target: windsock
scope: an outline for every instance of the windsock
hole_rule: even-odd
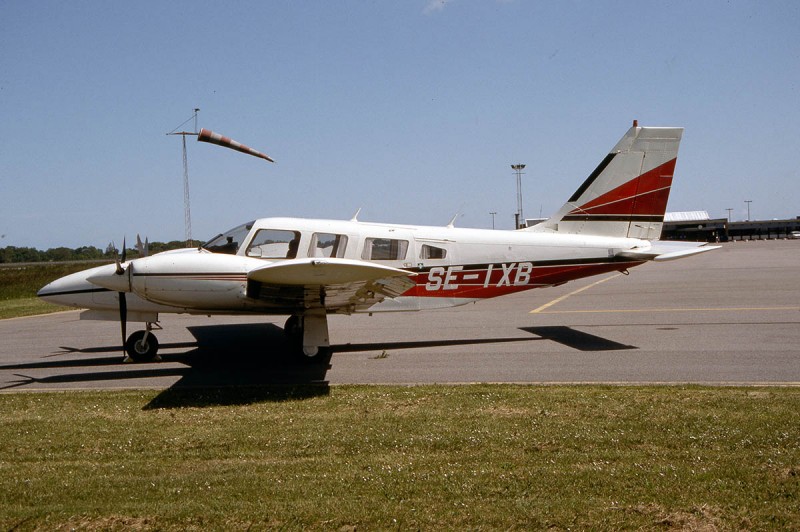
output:
[[[203,128],[198,135],[197,140],[214,144],[226,147],[261,158],[274,163],[273,159],[266,155],[231,139]]]

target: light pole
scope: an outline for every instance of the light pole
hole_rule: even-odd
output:
[[[524,222],[523,214],[522,185],[521,177],[523,173],[522,170],[527,166],[524,164],[512,164],[511,167],[516,173],[517,199],[517,211],[515,215],[516,225],[515,229],[519,229],[521,227],[520,223],[521,219]]]
[[[488,213],[492,216],[492,228],[494,231],[495,227],[495,215],[498,213],[493,211],[493,212]]]
[[[750,205],[752,202],[752,200],[744,200],[744,201],[747,205],[747,221],[750,221]]]
[[[724,209],[728,212],[728,223],[732,222],[731,221],[731,211],[734,209],[732,208],[728,208]]]

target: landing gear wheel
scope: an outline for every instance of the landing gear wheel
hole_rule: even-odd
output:
[[[156,358],[159,345],[157,338],[153,334],[148,331],[138,331],[131,334],[125,343],[125,351],[131,359],[137,362],[142,362],[151,361]]]
[[[327,317],[324,311],[308,312],[302,315],[293,315],[288,318],[284,327],[284,332],[289,342],[290,351],[296,360],[304,364],[314,364],[327,363],[330,359],[332,351],[328,343]]]

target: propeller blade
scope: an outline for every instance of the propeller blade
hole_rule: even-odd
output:
[[[118,292],[121,335],[123,351],[123,355],[125,356],[125,345],[127,337],[127,304],[125,292]],[[121,264],[126,261],[126,240],[124,236],[123,241],[121,261],[117,257],[116,266],[116,275],[123,275],[125,271]]]
[[[119,292],[119,305],[120,317],[121,331],[123,350],[124,355],[124,348],[127,337],[127,309],[126,296],[125,292]]]
[[[123,275],[125,272],[125,270],[120,263],[124,263],[126,260],[126,253],[125,246],[126,248],[125,237],[123,240],[122,254],[121,261],[118,255],[115,260],[116,268],[116,275]]]

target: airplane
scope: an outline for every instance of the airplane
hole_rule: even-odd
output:
[[[124,246],[121,260],[60,278],[43,287],[37,295],[45,301],[85,309],[80,318],[119,321],[126,361],[151,361],[158,358],[158,341],[152,330],[159,329],[158,318],[162,313],[265,315],[288,315],[284,330],[296,352],[309,361],[324,361],[331,351],[327,315],[428,310],[451,307],[615,271],[624,272],[646,262],[679,259],[720,247],[692,242],[659,241],[683,129],[672,127],[640,127],[636,121],[555,215],[535,226],[512,230],[457,228],[453,222],[441,227],[358,222],[358,212],[350,221],[272,217],[247,222],[219,235],[199,247],[168,251],[126,261]],[[128,321],[145,323],[145,329],[125,336]]]

